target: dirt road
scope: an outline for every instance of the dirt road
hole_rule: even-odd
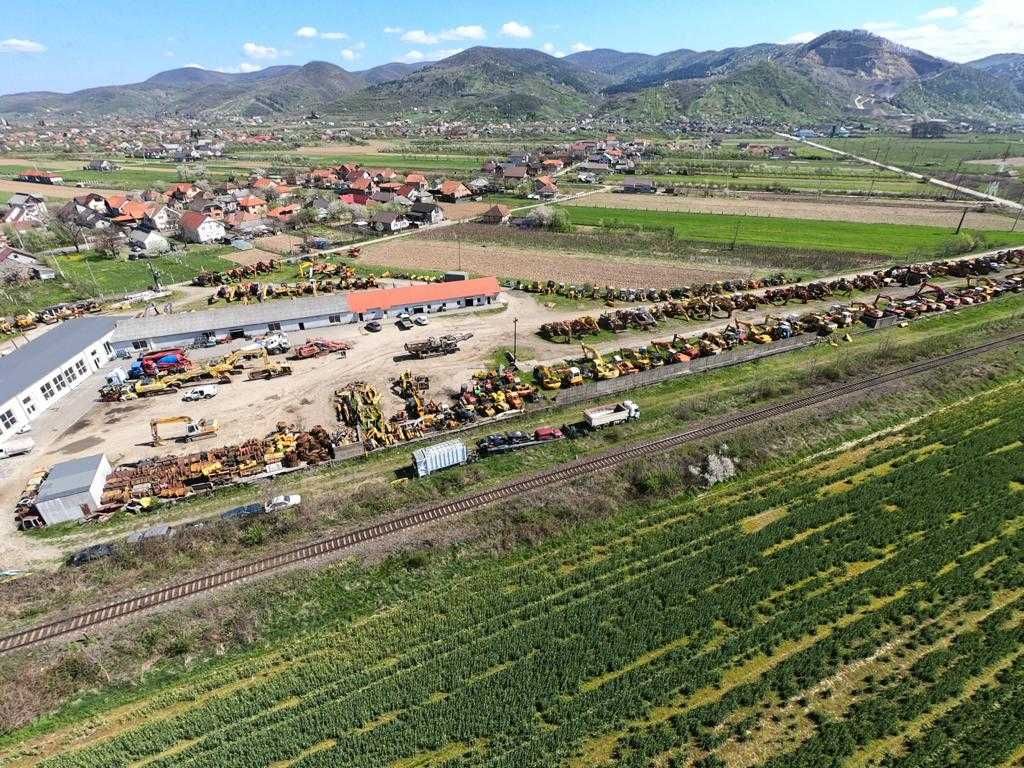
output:
[[[120,190],[97,188],[79,188],[74,186],[41,184],[8,180],[0,180],[0,192],[21,193],[35,194],[48,199],[56,199],[65,200],[92,192],[102,196],[119,195],[124,194],[125,190]]]
[[[820,220],[957,227],[964,209],[978,207],[962,203],[931,201],[899,201],[838,196],[813,196],[754,194],[732,197],[710,197],[609,193],[600,194],[566,204],[612,208],[745,215]],[[1009,230],[1013,223],[1013,217],[997,213],[970,211],[964,225],[976,229]]]

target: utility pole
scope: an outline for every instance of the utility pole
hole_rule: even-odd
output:
[[[1010,231],[1014,232],[1024,210],[1024,189],[1018,199],[1018,211],[1013,224]]]
[[[517,365],[517,334],[518,318],[513,318],[513,325],[514,329],[513,334],[513,355],[514,361]]]
[[[961,231],[966,215],[969,209],[968,208],[964,208],[960,221],[956,229],[955,234],[958,235]]]

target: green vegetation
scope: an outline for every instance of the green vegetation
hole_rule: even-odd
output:
[[[232,249],[224,247],[199,246],[190,248],[184,253],[174,253],[146,260],[130,261],[109,258],[92,251],[87,251],[48,257],[58,271],[58,278],[50,281],[35,281],[20,286],[0,289],[0,315],[8,315],[84,298],[103,297],[115,299],[126,293],[141,291],[151,287],[153,283],[153,270],[157,271],[163,286],[190,280],[203,269],[216,270],[230,268],[235,263],[220,257]]]
[[[997,160],[1005,155],[1012,157],[1024,157],[1024,135],[1014,134],[997,135],[983,134],[970,134],[942,139],[912,139],[907,137],[889,136],[837,139],[819,139],[817,143],[871,159],[876,159],[898,167],[923,173],[931,173],[956,170],[959,165],[966,172],[969,168],[965,165],[971,160]]]
[[[676,238],[715,243],[731,243],[848,252],[868,253],[899,258],[950,255],[988,247],[994,248],[1024,244],[1024,232],[980,231],[966,230],[956,237],[952,229],[924,226],[824,221],[746,216],[564,206],[573,225],[619,229],[670,230]]]
[[[585,484],[550,499],[535,499],[514,514],[523,525],[552,514],[611,515],[533,547],[519,547],[502,556],[405,554],[369,572],[347,565],[290,580],[287,587],[250,597],[253,606],[272,605],[268,645],[155,689],[109,719],[87,699],[95,740],[41,761],[46,768],[134,764],[228,768],[254,765],[457,766],[862,765],[873,759],[903,766],[999,764],[1024,742],[1024,730],[1013,727],[1024,704],[1024,584],[1016,561],[1024,536],[1019,436],[1024,428],[1024,390],[1018,380],[884,435],[767,465],[708,491],[686,491],[686,455],[625,468],[604,496]],[[188,656],[195,641],[169,623],[156,622],[142,633]],[[88,656],[81,654],[75,674],[89,675]]]
[[[486,157],[451,155],[429,155],[389,153],[374,154],[353,152],[318,154],[314,147],[300,154],[295,150],[270,152],[257,154],[250,151],[242,151],[237,154],[240,159],[266,161],[276,160],[286,165],[301,166],[336,166],[347,163],[356,163],[369,168],[390,168],[399,173],[418,171],[437,173],[465,173],[479,170]]]

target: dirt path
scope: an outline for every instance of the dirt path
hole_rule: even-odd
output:
[[[39,195],[49,199],[56,199],[65,200],[92,192],[105,197],[112,195],[123,195],[126,190],[120,190],[97,188],[81,188],[73,186],[40,184],[7,180],[0,180],[0,192],[25,193]]]
[[[838,221],[956,227],[965,208],[978,207],[955,202],[899,201],[832,196],[813,197],[809,196],[747,195],[735,197],[711,197],[621,194],[608,192],[566,204],[611,208],[744,215]],[[970,211],[967,216],[965,226],[978,229],[1007,230],[1012,226],[1013,218],[999,213]]]

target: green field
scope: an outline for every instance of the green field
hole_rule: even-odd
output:
[[[167,285],[190,280],[203,269],[216,270],[229,268],[235,264],[218,255],[230,252],[231,248],[203,246],[189,248],[185,254],[176,253],[145,260],[129,261],[109,258],[91,251],[54,256],[54,267],[64,274],[51,281],[34,281],[24,286],[0,288],[0,316],[9,315],[75,300],[100,296],[115,299],[120,295],[144,290],[152,286],[151,266],[159,272],[162,284]]]
[[[437,172],[459,172],[464,173],[478,171],[482,164],[488,158],[476,156],[452,155],[430,155],[387,153],[359,153],[317,154],[313,152],[282,151],[263,153],[253,153],[249,151],[241,150],[231,156],[247,160],[265,161],[269,164],[276,162],[283,165],[290,164],[291,159],[301,159],[300,165],[335,166],[347,163],[356,163],[369,168],[390,168],[399,173],[414,171]]]
[[[788,175],[784,174],[721,174],[713,175],[692,173],[687,175],[656,175],[652,177],[660,186],[691,187],[702,188],[706,187],[758,191],[791,191],[855,194],[871,194],[913,197],[938,197],[946,193],[935,186],[917,182],[892,174],[880,174],[876,180],[869,174],[850,175],[828,174],[817,175],[811,174]],[[611,184],[623,183],[627,176],[610,175],[605,181]]]
[[[928,257],[942,254],[950,249],[954,236],[952,229],[923,226],[823,221],[714,214],[703,214],[601,208],[571,205],[564,207],[574,225],[597,227],[671,230],[677,238],[712,243],[731,243],[829,251],[869,253],[898,258],[915,256]],[[1024,231],[1014,232],[988,231],[971,232],[974,236],[982,239],[985,247],[994,248],[1024,244]]]
[[[707,492],[680,492],[673,466],[635,466],[622,475],[631,494],[604,502],[617,513],[534,547],[519,547],[504,555],[400,556],[369,572],[348,565],[305,576],[275,594],[276,640],[232,662],[152,690],[113,718],[93,715],[94,742],[37,763],[47,768],[126,765],[207,768],[369,766],[680,766],[839,766],[999,765],[1024,743],[1024,583],[1017,560],[1024,538],[1020,434],[1024,428],[1024,386],[1017,380],[879,438],[765,466]]]
[[[914,139],[907,137],[884,136],[840,139],[812,139],[817,143],[867,158],[874,159],[909,170],[925,173],[943,170],[955,170],[962,161],[999,159],[1006,153],[1010,157],[1024,157],[1024,135],[1014,134],[999,135],[979,134],[970,134],[942,139]]]

